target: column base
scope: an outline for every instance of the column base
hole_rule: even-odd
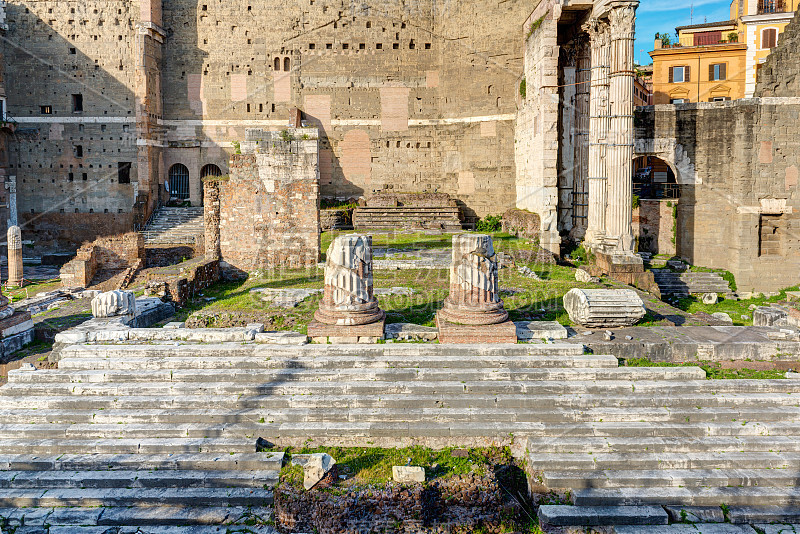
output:
[[[385,319],[379,321],[368,325],[346,326],[325,324],[315,320],[308,325],[307,333],[313,343],[326,344],[361,344],[376,343],[380,340],[384,339]]]
[[[506,321],[498,324],[477,326],[471,325],[464,325],[452,323],[444,319],[437,313],[436,323],[439,331],[439,342],[442,344],[472,344],[495,343],[507,343],[516,344],[518,340],[516,325],[511,321]]]

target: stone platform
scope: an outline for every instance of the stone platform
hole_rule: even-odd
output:
[[[690,362],[694,361],[763,360],[771,361],[786,360],[800,361],[800,343],[797,336],[786,333],[775,327],[729,326],[658,326],[650,327],[611,328],[613,339],[605,340],[603,332],[596,331],[590,335],[583,335],[589,331],[578,328],[577,335],[564,341],[586,346],[594,352],[613,355],[619,358],[646,358],[658,362]]]
[[[437,313],[436,322],[439,333],[439,342],[446,344],[516,343],[518,339],[517,336],[517,327],[514,322],[508,321],[491,325],[464,325],[452,323],[443,319]]]
[[[367,325],[349,326],[325,324],[315,320],[308,325],[308,337],[311,338],[312,343],[325,344],[329,343],[334,344],[367,344],[376,343],[380,340],[384,339],[385,323],[385,318],[377,322]]]
[[[13,315],[4,319],[0,320],[0,362],[6,361],[9,356],[34,340],[34,325],[30,313],[26,311],[15,311]]]

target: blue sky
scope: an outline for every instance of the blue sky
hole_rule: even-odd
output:
[[[635,54],[636,60],[639,64],[647,65],[652,62],[648,52],[653,50],[654,35],[658,32],[669,32],[674,37],[674,28],[678,26],[708,22],[729,20],[730,0],[641,0],[637,12]],[[691,15],[693,5],[693,18]]]

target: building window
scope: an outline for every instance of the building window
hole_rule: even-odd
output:
[[[83,112],[83,94],[72,94],[72,109],[74,113],[78,113]]]
[[[777,29],[773,28],[763,29],[761,36],[761,49],[771,49],[777,46]]]
[[[726,63],[722,63],[718,64],[711,64],[709,67],[709,81],[723,81],[727,79]]]
[[[686,99],[681,98],[677,98],[675,99],[671,99],[670,102],[672,104],[682,104],[688,102],[688,100]]]
[[[82,158],[83,156],[83,146],[81,145],[76,145],[74,148],[74,156],[77,158]]]
[[[130,180],[131,162],[118,162],[118,183],[123,184],[129,184]]]
[[[40,113],[43,115],[49,115],[53,113],[52,108],[53,107],[48,105],[46,106],[40,106]]]
[[[722,102],[730,100],[730,97],[714,97],[709,100],[711,102]]]
[[[284,57],[283,70],[287,72],[290,71],[291,64],[290,59],[289,57],[285,58]]]
[[[6,102],[5,98],[0,98],[0,120],[5,121],[6,119]]]
[[[676,66],[669,69],[669,83],[679,83],[690,82],[690,66]]]

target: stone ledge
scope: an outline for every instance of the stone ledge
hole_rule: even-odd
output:
[[[312,321],[308,326],[307,332],[313,343],[322,344],[365,344],[376,343],[380,340],[384,340],[385,324],[385,319],[378,322],[367,325],[351,326],[329,325],[317,321]]]

